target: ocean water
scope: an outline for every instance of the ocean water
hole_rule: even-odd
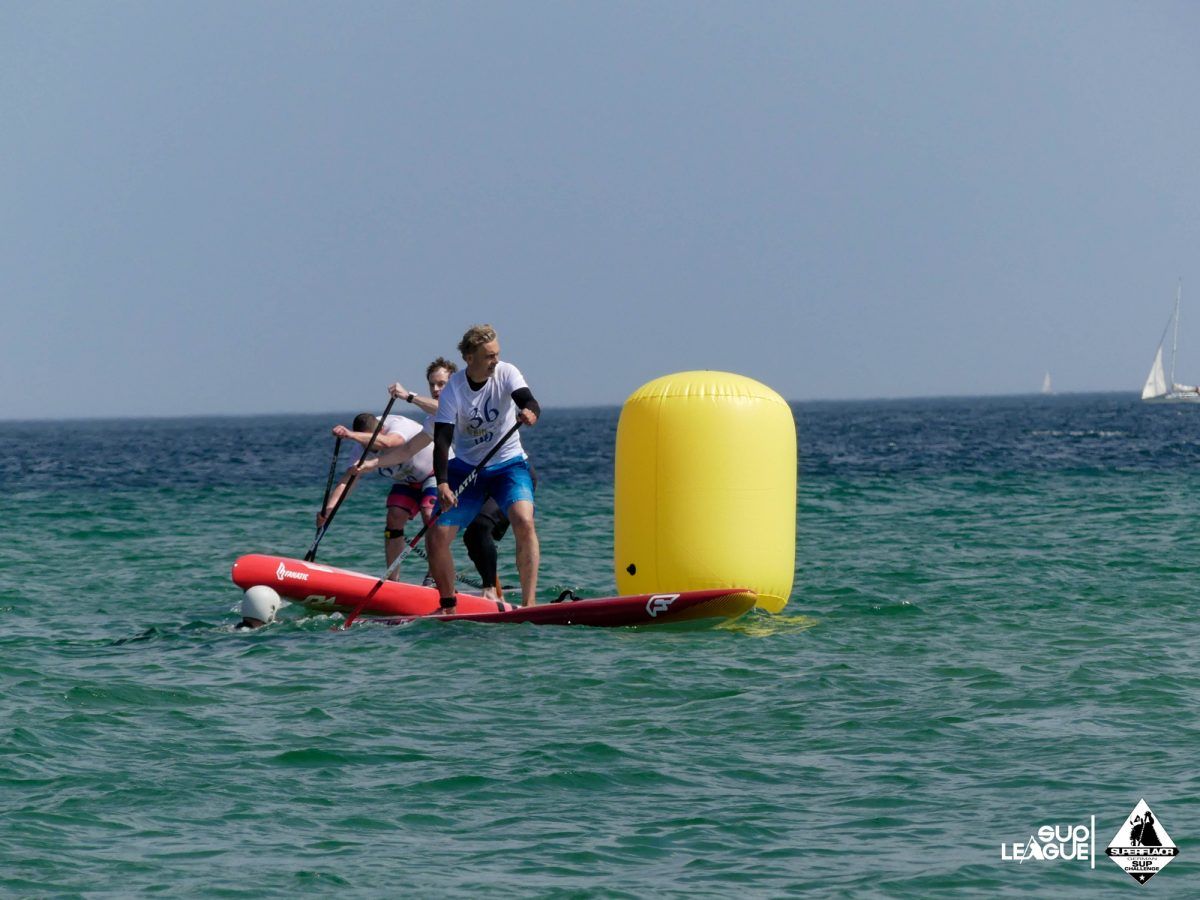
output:
[[[418,623],[334,631],[335,620],[285,612],[283,622],[254,633],[233,633],[240,594],[228,579],[231,562],[246,551],[303,555],[333,449],[327,428],[345,415],[0,424],[0,895],[286,897],[301,895],[585,897],[750,896],[1195,896],[1199,889],[1200,630],[1195,617],[1200,530],[1200,409],[1144,405],[1124,395],[796,404],[800,456],[796,584],[784,615],[758,613],[726,630],[672,632]],[[612,593],[612,461],[617,409],[551,410],[524,438],[538,468],[543,592]],[[382,568],[383,481],[357,490],[321,546],[320,560],[372,572]],[[1142,797],[1181,853],[1143,888],[1106,858],[1103,851]],[[1004,859],[1042,826],[1089,825],[1094,815],[1097,861]],[[745,510],[719,510],[717,528],[745,528]],[[513,574],[511,538],[501,545],[502,573]]]

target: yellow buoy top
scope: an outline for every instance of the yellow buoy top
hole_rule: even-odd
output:
[[[641,386],[627,398],[626,405],[649,399],[692,399],[737,398],[762,400],[780,404],[788,409],[789,419],[791,415],[787,402],[773,389],[749,377],[727,372],[710,370],[693,370],[660,377]]]

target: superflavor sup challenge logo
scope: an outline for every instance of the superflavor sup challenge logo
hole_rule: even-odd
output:
[[[1144,884],[1178,855],[1178,849],[1163,826],[1142,798],[1114,837],[1105,852],[1112,861],[1139,883]]]

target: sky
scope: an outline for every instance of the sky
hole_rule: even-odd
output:
[[[1200,378],[1200,3],[1092,0],[1053,2],[493,2],[69,2],[6,0],[0,13],[0,419],[317,412],[382,407],[390,381],[420,387],[425,367],[478,321],[497,327],[503,358],[520,367],[543,407],[617,405],[647,380],[678,371],[715,368],[756,378],[791,400],[1034,393],[1048,370],[1058,391],[1139,391],[1183,279],[1180,380]]]

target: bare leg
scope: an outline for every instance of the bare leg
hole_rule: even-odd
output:
[[[522,588],[523,605],[528,606],[536,605],[538,573],[540,562],[540,547],[535,527],[533,503],[522,499],[511,504],[506,513],[511,524],[516,544],[516,560]]]
[[[422,520],[422,525],[428,527],[433,517],[433,511],[435,507],[422,504],[420,508],[420,513]],[[422,579],[422,586],[431,586],[435,583],[433,577],[431,568],[427,562],[426,572]]]
[[[440,597],[455,597],[455,569],[452,551],[452,545],[458,526],[436,524],[426,533],[426,547],[429,558],[430,569],[435,579]]]
[[[396,537],[385,537],[385,555],[388,569],[404,549],[405,543],[402,533],[404,528],[410,517],[406,511],[398,507],[387,507],[386,527],[388,531],[397,535]],[[400,576],[398,571],[392,574],[391,579],[399,582]]]

